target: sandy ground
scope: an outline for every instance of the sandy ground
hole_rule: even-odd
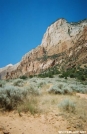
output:
[[[57,99],[57,103],[58,102],[57,98],[58,99],[60,100],[61,96],[60,97],[56,96],[48,95],[46,96],[44,93],[43,98],[43,100],[41,95],[42,104],[44,101],[45,105],[43,105],[44,109],[48,109],[47,113],[46,111],[38,114],[32,115],[29,113],[21,113],[21,115],[20,117],[17,111],[9,112],[0,112],[0,134],[59,134],[59,131],[68,131],[72,130],[72,126],[69,123],[70,119],[69,121],[65,118],[63,118],[63,117],[58,109],[59,108],[54,106],[56,105],[48,104],[49,100],[53,100],[51,101],[55,104],[54,100],[51,99],[54,97],[56,101]],[[78,93],[75,95],[79,96],[79,100],[81,98],[83,98],[87,99],[87,95],[85,94]],[[71,121],[74,120],[74,117],[72,117]],[[76,131],[76,128],[75,129]]]
[[[1,128],[0,134],[58,134],[58,131],[61,130],[66,130],[68,129],[66,124],[68,123],[62,118],[62,117],[55,113],[55,111],[53,111],[48,114],[44,114],[38,115],[33,116],[29,114],[22,114],[21,118],[18,114],[19,113],[13,113],[15,112],[10,113],[6,113],[0,114],[0,123],[2,127]],[[3,128],[4,126],[5,130]]]
[[[81,98],[87,99],[87,94],[76,93],[78,94],[75,94]]]

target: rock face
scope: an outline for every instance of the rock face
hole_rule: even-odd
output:
[[[30,51],[29,53],[25,54],[20,62],[16,67],[14,66],[11,67],[5,74],[6,74],[6,78],[16,78],[23,75],[28,75],[26,76],[37,74],[44,70],[48,69],[48,68],[56,65],[60,68],[62,68],[66,69],[71,67],[80,65],[85,64],[87,63],[87,20],[84,20],[77,23],[69,23],[64,19],[60,19],[47,28],[47,30],[43,37],[41,45],[39,46],[35,49]],[[1,75],[2,77],[2,74]]]
[[[11,73],[12,71],[16,70],[20,63],[18,63],[14,65],[10,64],[2,68],[0,68],[0,79],[5,79],[7,75]],[[9,75],[9,77],[10,77],[10,76]]]
[[[85,32],[87,31],[85,31],[87,27],[87,20],[77,23],[69,23],[65,20],[63,19],[61,19],[57,21],[49,27],[48,28],[44,36],[42,41],[41,46],[45,47],[48,53],[48,55],[51,55],[60,53],[64,52],[75,45],[77,42],[84,38],[83,36],[85,36]]]

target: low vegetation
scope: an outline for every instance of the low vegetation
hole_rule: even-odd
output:
[[[27,87],[23,88],[25,87],[22,88],[20,85],[19,87],[20,83],[19,85],[20,81],[18,80],[14,82],[13,85],[15,86],[9,85],[8,84],[3,87],[4,88],[0,87],[0,108],[3,110],[8,110],[8,111],[12,110],[17,109],[17,106],[23,104],[25,104],[26,99],[28,99],[31,95],[35,96],[39,95],[39,93],[37,89],[36,91],[33,87],[29,86],[31,87]]]
[[[60,109],[60,113],[63,117],[64,118],[67,120],[68,124],[68,125],[70,128],[70,130],[75,131],[75,130],[79,131],[81,130],[85,130],[85,129],[87,125],[87,111],[86,113],[87,107],[87,100],[78,98],[75,96],[69,97],[71,96],[64,96],[66,97],[61,99],[63,100],[58,103],[58,108]]]
[[[13,86],[9,86],[7,87],[3,88],[5,89],[1,88],[0,89],[0,107],[4,109],[2,110],[14,110],[12,109],[16,108],[17,104],[23,100],[23,92],[19,89],[18,89]]]
[[[68,99],[63,99],[65,100],[61,100],[63,101],[59,103],[61,104],[57,105],[63,110],[69,112],[75,113],[75,102],[72,101]]]
[[[87,87],[84,85],[80,83],[79,84],[75,83],[72,84],[71,82],[71,84],[67,82],[68,83],[62,82],[58,82],[60,83],[55,83],[55,85],[51,86],[48,91],[49,93],[58,94],[70,94],[71,95],[78,92],[79,93],[87,93]]]
[[[55,67],[50,68],[38,75],[38,77],[43,78],[50,77],[48,78],[53,78],[55,74],[56,75],[60,74],[60,72],[57,67],[58,66],[53,66]]]
[[[64,78],[67,79],[67,77],[74,78],[75,78],[80,81],[86,81],[87,79],[87,67],[83,68],[77,67],[79,68],[72,68],[65,71],[62,71],[62,74],[58,76],[60,76],[60,78]]]
[[[37,58],[37,60],[47,61],[47,59],[55,59],[61,56],[63,54],[61,53],[57,54],[56,54],[49,56],[46,54],[42,55],[44,56],[40,58]]]
[[[14,80],[13,86],[14,85],[15,86],[22,87],[23,86],[25,82],[21,79],[18,79]]]
[[[17,108],[19,114],[21,117],[21,113],[23,112],[27,113],[25,112],[29,112],[34,115],[35,114],[40,112],[39,108],[38,107],[38,101],[36,97],[30,96],[29,98],[25,100],[22,104],[18,105]]]
[[[50,77],[48,78],[53,78],[55,74],[56,75],[59,75],[60,78],[64,78],[67,79],[68,77],[73,78],[77,79],[76,80],[77,82],[77,80],[81,82],[82,82],[82,83],[87,85],[87,67],[83,68],[77,67],[79,68],[72,68],[68,69],[65,71],[62,69],[60,72],[57,66],[55,66],[53,67],[48,69],[39,74],[38,77],[43,78]]]
[[[24,79],[15,79],[7,81],[1,80],[0,83],[1,84],[0,89],[0,111],[8,111],[15,110],[18,112],[19,116],[22,116],[23,112],[26,113],[28,112],[29,113],[33,115],[36,114],[42,114],[40,113],[46,114],[52,111],[56,111],[56,115],[62,115],[67,121],[69,125],[70,127],[71,125],[72,130],[80,130],[80,127],[83,131],[84,129],[84,125],[86,125],[87,123],[87,112],[86,114],[87,108],[87,100],[83,99],[81,99],[75,95],[79,92],[80,93],[82,93],[87,94],[87,85],[83,84],[82,83],[82,82],[77,80],[73,78],[67,77],[67,79],[63,78],[62,79],[60,78],[59,77],[60,74],[56,75],[55,74],[53,78],[51,78],[47,77],[43,78],[36,77]],[[46,72],[47,73],[49,73],[49,71],[53,71],[51,69]],[[56,73],[57,67],[55,67],[56,69],[52,68],[55,70]]]
[[[27,79],[27,76],[25,75],[21,76],[20,75],[20,79],[24,79],[23,80]]]
[[[77,81],[74,81],[76,80],[69,78],[71,79],[63,79],[65,78],[61,79],[57,77],[59,76],[54,76],[54,78],[39,78],[35,77],[31,79],[29,79],[29,78],[25,80],[21,79],[17,79],[11,80],[8,82],[1,80],[3,81],[0,81],[1,86],[0,87],[0,108],[4,110],[12,110],[17,109],[17,106],[21,104],[23,104],[25,105],[26,98],[27,100],[31,95],[35,97],[35,96],[39,96],[42,88],[44,90],[45,87],[47,87],[49,88],[45,91],[48,92],[50,94],[61,94],[59,95],[63,94],[63,95],[65,94],[72,95],[78,92],[85,93],[87,93],[87,86]]]
[[[3,87],[6,83],[6,81],[4,80],[0,80],[0,87]]]

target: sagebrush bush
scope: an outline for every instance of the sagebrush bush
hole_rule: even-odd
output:
[[[28,100],[31,95],[35,97],[35,96],[39,95],[41,95],[39,94],[43,92],[40,90],[45,90],[46,92],[48,91],[49,93],[58,94],[72,94],[76,92],[87,93],[87,85],[83,85],[80,81],[76,81],[76,79],[74,79],[68,78],[67,80],[63,79],[60,79],[57,75],[55,76],[53,77],[55,78],[40,78],[34,77],[31,79],[26,79],[26,81],[22,79],[16,79],[7,81],[9,82],[4,81],[0,81],[1,82],[0,93],[0,108],[2,108],[6,110],[10,110],[18,108],[17,107],[17,105],[21,104],[19,103],[24,103],[24,100],[28,98]],[[46,87],[46,91],[45,89]]]
[[[8,86],[10,87],[5,87],[4,89],[0,89],[0,107],[1,107],[6,110],[11,110],[15,108],[19,102],[23,100],[23,95],[21,90],[16,88],[12,86]]]
[[[6,83],[6,81],[4,80],[0,80],[0,87],[3,87]]]
[[[12,83],[9,83],[9,82],[3,87],[5,88],[0,87],[0,108],[3,108],[5,110],[12,110],[17,108],[17,104],[18,105],[22,103],[24,103],[24,102],[28,97],[28,100],[31,95],[35,97],[35,96],[39,95],[39,93],[38,84],[30,79],[28,80],[30,81],[24,81],[21,79],[16,79],[10,82]],[[29,83],[30,84],[24,87],[25,82]],[[40,85],[41,86],[44,84],[41,80]],[[32,105],[31,107],[33,107]]]
[[[33,87],[35,86],[31,85],[30,86],[26,88],[28,93],[28,94],[32,95],[30,94],[35,95],[39,95],[39,92],[38,87]]]
[[[76,85],[74,84],[70,84],[70,86],[69,86],[72,90],[74,92],[83,93],[87,93],[87,87],[83,86],[85,85],[80,84]]]
[[[71,95],[76,92],[85,93],[87,93],[87,86],[80,83],[77,83],[73,82],[72,84],[72,81],[67,81],[67,84],[66,81],[60,81],[62,82],[58,81],[55,81],[57,82],[52,81],[53,83],[53,87],[52,85],[50,89],[48,89],[49,94],[50,93],[57,94],[71,94]]]
[[[12,110],[16,108],[18,104],[22,103],[24,99],[28,99],[26,98],[30,95],[39,95],[39,91],[35,89],[32,87],[24,88],[26,89],[23,88],[11,86],[7,86],[3,88],[0,88],[0,107],[6,110]]]
[[[57,86],[59,85],[53,85],[48,91],[49,93],[58,94],[63,94],[63,90],[62,90]]]
[[[58,94],[72,94],[73,91],[72,90],[69,86],[68,88],[68,85],[64,83],[60,83],[62,84],[56,84],[51,87],[48,91],[49,93]]]
[[[68,99],[63,99],[65,100],[61,100],[63,101],[59,103],[61,104],[57,105],[63,110],[65,110],[65,111],[74,113],[75,111],[75,103],[72,101]]]
[[[24,85],[24,81],[21,79],[18,79],[14,80],[14,81],[13,85],[16,86],[22,87]]]
[[[47,83],[43,82],[40,82],[39,84],[38,82],[38,88],[40,88]]]
[[[63,90],[63,94],[71,94],[72,95],[73,94],[73,90],[68,86],[64,86],[62,90]]]

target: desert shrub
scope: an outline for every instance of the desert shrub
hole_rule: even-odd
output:
[[[71,89],[70,87],[66,85],[67,86],[64,86],[62,90],[63,90],[63,94],[67,94],[72,95],[73,93],[72,87]]]
[[[87,79],[87,69],[85,67],[84,69],[79,67],[80,68],[75,69],[77,68],[71,68],[65,71],[62,70],[61,75],[58,76],[61,78],[67,78],[67,77],[79,79],[77,80],[82,81],[86,81]]]
[[[18,86],[12,86],[7,84],[4,88],[2,87],[0,87],[0,108],[4,109],[5,110],[11,110],[16,109],[18,104],[25,102],[23,101],[25,100],[31,96],[31,95],[35,97],[35,96],[39,95],[39,91],[37,87],[34,86],[36,85],[31,85],[28,87],[23,88],[21,87],[16,87],[19,86],[18,80],[13,82]]]
[[[74,78],[73,80],[68,78],[68,80],[62,79],[57,79],[57,77],[56,77],[52,80],[51,81],[51,82],[53,86],[49,89],[48,88],[48,93],[59,94],[67,94],[72,95],[77,92],[82,93],[87,93],[87,86],[82,84],[83,83],[76,81]]]
[[[70,86],[69,86],[72,90],[74,92],[83,93],[87,93],[87,87],[83,86],[85,85],[80,84],[78,85],[70,84]]]
[[[40,74],[39,73],[38,77],[43,78],[50,77],[48,78],[53,78],[54,75],[60,74],[60,72],[57,67],[58,66],[53,66],[55,67],[52,67],[46,70]]]
[[[39,84],[38,82],[38,89],[40,86],[40,88],[47,83],[43,82],[40,82]]]
[[[50,58],[55,59],[58,57],[58,54],[53,54],[55,55],[50,56]]]
[[[62,89],[63,88],[63,84],[58,84],[59,89]]]
[[[63,110],[65,110],[65,111],[74,113],[75,111],[75,102],[72,101],[68,99],[63,99],[65,100],[61,100],[63,101],[59,103],[61,104],[57,105]]]
[[[0,80],[0,87],[3,87],[6,83],[6,81],[4,80]]]
[[[82,84],[87,85],[87,81],[83,82],[82,83]]]
[[[63,90],[62,90],[57,86],[59,85],[53,85],[48,91],[49,93],[58,94],[63,94]]]
[[[0,87],[2,87],[2,84],[0,82]]]
[[[17,109],[20,116],[21,114],[21,112],[29,112],[34,115],[35,114],[39,112],[38,107],[37,103],[38,105],[38,103],[36,98],[30,97],[29,99],[25,100],[22,104],[17,107]]]
[[[81,93],[85,94],[86,92],[87,94],[87,89],[85,88],[79,88],[78,92]]]
[[[27,79],[27,76],[25,75],[21,76],[20,75],[20,79],[24,79],[23,80]]]
[[[24,85],[24,81],[21,79],[16,79],[13,84],[15,86],[23,87],[22,86]]]
[[[58,66],[56,66],[49,68],[47,71],[47,72],[52,74],[53,75],[61,74],[60,73],[60,72],[57,67]]]
[[[43,78],[43,75],[42,74],[38,74],[37,77],[42,78]]]
[[[45,53],[44,56],[42,58],[43,61],[47,61],[48,57]]]
[[[59,83],[61,84],[56,84],[51,87],[48,91],[49,93],[58,94],[72,94],[73,92],[73,90],[65,84],[63,83]]]
[[[51,72],[44,72],[46,73],[39,74],[38,77],[43,78],[50,77],[48,78],[53,78],[53,73]]]
[[[30,86],[26,88],[26,89],[28,93],[28,94],[32,95],[36,95],[34,96],[39,95],[39,92],[38,87],[33,86],[35,85],[30,85]]]
[[[53,76],[51,73],[49,74],[48,75],[49,78],[53,78]]]
[[[59,76],[60,78],[64,78],[64,77],[61,73]]]
[[[71,73],[70,76],[70,78],[75,78],[75,75]]]
[[[54,70],[54,75],[60,74],[60,71],[58,70]]]
[[[30,75],[29,78],[33,78],[33,75]]]
[[[82,81],[85,81],[86,79],[84,75],[78,75],[77,78]]]
[[[48,74],[46,73],[41,73],[43,74],[39,74],[38,77],[43,78],[49,77],[48,76]]]
[[[17,88],[13,86],[10,86],[6,87],[3,89],[2,87],[0,90],[0,107],[4,109],[5,110],[11,110],[15,109],[20,102],[23,102],[23,100],[27,95],[27,91],[25,90],[23,90],[19,88]]]

